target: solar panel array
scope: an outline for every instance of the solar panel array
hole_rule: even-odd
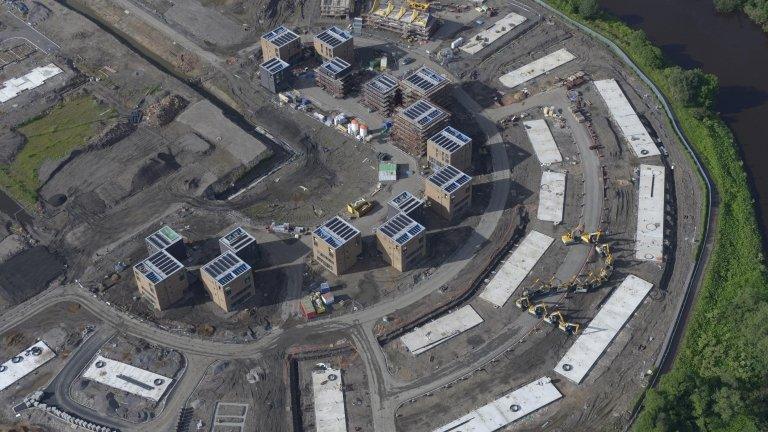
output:
[[[415,197],[414,195],[407,191],[404,191],[398,195],[388,202],[391,206],[396,208],[400,211],[407,214],[423,204],[423,201]]]
[[[299,39],[298,35],[288,29],[284,26],[280,26],[275,29],[263,35],[263,38],[267,40],[278,47],[282,47],[295,40]]]
[[[250,269],[250,266],[244,262],[232,252],[225,252],[204,266],[203,269],[207,274],[218,281],[222,285],[226,284],[236,277]]]
[[[408,216],[402,213],[399,213],[387,221],[377,229],[400,245],[404,244],[421,233],[425,231],[425,227],[412,219]]]
[[[449,193],[454,191],[470,181],[471,177],[451,165],[447,165],[439,169],[428,178],[429,181]]]
[[[233,250],[238,251],[242,249],[255,241],[254,237],[252,236],[246,231],[242,227],[238,227],[222,238],[224,243],[230,246]]]
[[[180,237],[174,230],[167,226],[165,226],[160,229],[146,238],[146,240],[154,245],[159,249],[164,249],[166,248],[178,240]]]
[[[280,59],[276,58],[271,58],[266,61],[262,63],[261,67],[265,69],[272,75],[274,75],[279,72],[289,67],[288,63]]]
[[[337,216],[327,221],[324,225],[317,228],[314,232],[314,234],[321,238],[332,247],[336,249],[346,243],[361,232],[356,228],[341,218]]]
[[[321,42],[333,48],[337,47],[348,40],[352,38],[350,33],[342,30],[335,26],[333,26],[325,30],[316,36]]]
[[[429,139],[440,147],[451,153],[452,153],[471,142],[471,138],[451,126],[448,126]]]
[[[320,67],[332,76],[336,77],[348,71],[352,68],[351,64],[344,60],[340,58],[335,57],[323,63]]]
[[[447,80],[446,78],[433,70],[425,66],[423,66],[405,79],[406,82],[410,83],[424,92],[428,92]]]
[[[162,250],[147,258],[143,261],[137,264],[135,268],[152,282],[157,283],[165,279],[179,270],[184,266],[166,251]]]
[[[380,93],[385,94],[396,89],[397,85],[397,80],[391,76],[386,74],[379,74],[374,78],[368,81],[365,85],[372,88],[376,91]]]
[[[403,111],[404,116],[420,126],[426,126],[432,123],[438,119],[446,115],[444,111],[423,99],[421,99],[412,104]]]

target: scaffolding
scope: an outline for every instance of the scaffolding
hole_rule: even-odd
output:
[[[409,154],[419,157],[426,154],[426,144],[428,139],[446,126],[450,118],[450,114],[434,105],[426,100],[422,99],[405,108],[398,111],[394,118],[394,128],[393,132],[397,145]]]
[[[384,5],[378,0],[374,0],[371,10],[368,14],[363,15],[366,24],[372,27],[400,33],[404,37],[413,37],[421,39],[427,39],[433,34],[437,27],[436,20],[429,11],[428,3],[424,2],[414,2],[412,1],[400,2],[389,0]]]
[[[363,93],[362,104],[371,109],[379,112],[385,116],[389,116],[393,112],[395,107],[399,102],[398,81],[390,75],[382,73],[365,83],[363,89]]]

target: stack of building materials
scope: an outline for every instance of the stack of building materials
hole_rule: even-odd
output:
[[[421,99],[425,99],[431,102],[444,107],[447,106],[450,90],[449,86],[450,82],[446,77],[425,66],[421,67],[408,73],[404,79],[399,82],[404,104],[408,105]]]
[[[419,157],[426,154],[426,143],[428,139],[447,125],[451,115],[446,111],[425,100],[419,100],[411,105],[398,111],[394,119],[394,127],[393,134],[399,146],[405,151],[412,155]]]
[[[401,272],[412,269],[415,263],[426,255],[426,228],[402,212],[388,220],[382,225],[376,229],[377,246],[385,261]]]
[[[331,26],[314,37],[314,46],[315,50],[323,59],[328,60],[336,58],[340,58],[350,63],[354,63],[354,44],[352,34],[335,26]]]
[[[297,59],[301,54],[301,40],[297,34],[283,26],[281,26],[265,34],[261,38],[261,44],[263,61],[267,61],[271,58],[277,58],[289,63]]]
[[[362,104],[380,113],[385,116],[389,116],[394,110],[400,99],[398,85],[398,81],[390,75],[382,73],[378,75],[364,84],[363,91]]]
[[[263,87],[269,90],[273,93],[278,93],[288,89],[289,69],[289,63],[274,57],[263,62],[260,66],[260,82]]]
[[[227,312],[236,310],[254,296],[255,290],[251,267],[231,251],[226,251],[201,268],[201,278],[214,303]]]
[[[313,231],[313,256],[319,263],[334,274],[339,275],[350,268],[354,265],[358,257],[362,252],[362,237],[360,231],[348,222],[337,216],[335,216]]]
[[[436,171],[426,179],[425,186],[425,194],[431,209],[447,220],[451,220],[460,215],[471,206],[472,187],[471,183],[472,177],[464,173],[451,165],[446,165]]]
[[[447,165],[451,165],[465,172],[471,170],[472,145],[472,139],[451,126],[448,126],[430,138],[427,142],[427,157],[430,165],[437,168]]]
[[[342,98],[348,94],[352,86],[352,67],[350,63],[341,58],[334,58],[325,62],[315,70],[316,85],[337,98]]]
[[[400,2],[389,0],[384,4],[378,0],[374,0],[372,7],[369,13],[363,16],[366,24],[372,27],[396,32],[400,34],[426,40],[430,37],[437,27],[437,21],[429,12],[428,7],[424,8],[425,3],[421,3],[413,1],[406,1]]]
[[[320,15],[326,17],[345,18],[353,12],[354,2],[353,0],[321,0],[320,5]]]

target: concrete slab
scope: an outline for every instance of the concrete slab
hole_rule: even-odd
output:
[[[563,397],[548,377],[542,377],[488,404],[481,407],[458,419],[434,431],[435,432],[492,432],[500,429]]]
[[[25,75],[5,81],[0,86],[0,103],[6,102],[14,98],[23,91],[33,89],[41,85],[47,80],[63,72],[59,67],[52,63],[45,66],[37,67]]]
[[[576,57],[566,49],[563,48],[534,61],[522,67],[508,73],[499,78],[503,85],[510,88],[513,88],[530,80],[546,73],[575,59]]]
[[[654,285],[633,275],[629,274],[607,301],[559,362],[555,368],[556,372],[577,384],[581,383],[585,377]]]
[[[549,171],[544,171],[542,174],[539,198],[539,203],[537,216],[539,220],[552,222],[559,225],[563,219],[563,213],[565,197],[566,177],[565,173]]]
[[[614,121],[619,127],[625,139],[630,146],[634,154],[639,158],[652,156],[661,154],[658,148],[655,144],[633,108],[616,81],[612,79],[595,81],[594,84],[607,106]]]
[[[97,355],[83,374],[82,377],[150,400],[159,401],[163,396],[173,380],[167,377],[124,363],[101,356]]]
[[[511,254],[496,273],[482,292],[479,297],[499,307],[503,306],[554,241],[554,239],[537,231],[531,231],[518,246],[516,250]]]
[[[341,371],[337,369],[328,368],[323,371],[313,371],[312,376],[316,430],[318,432],[347,432],[342,378]]]
[[[659,262],[663,261],[664,223],[665,193],[665,170],[664,166],[640,165],[638,208],[638,217],[635,248],[636,252],[636,259]]]
[[[547,166],[553,163],[558,163],[562,162],[562,157],[545,119],[541,119],[522,122],[536,155],[539,161],[542,166]]]
[[[415,329],[409,333],[401,337],[401,340],[412,354],[417,355],[427,351],[448,340],[480,324],[484,321],[471,305],[467,305],[459,309],[436,320]]]
[[[4,390],[45,364],[57,355],[43,341],[39,341],[7,361],[0,366],[0,391]]]
[[[520,15],[513,12],[511,12],[500,19],[490,27],[480,32],[466,43],[459,48],[468,54],[473,55],[481,51],[525,21],[526,17]]]

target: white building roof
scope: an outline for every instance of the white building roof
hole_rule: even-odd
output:
[[[576,57],[564,48],[561,49],[536,60],[522,67],[508,73],[500,77],[502,84],[510,88],[513,88],[530,80],[548,72],[576,58]]]
[[[401,337],[401,340],[412,354],[418,355],[431,349],[453,337],[480,324],[483,320],[470,304],[417,328]]]
[[[525,17],[512,12],[500,19],[490,27],[480,32],[468,42],[461,47],[462,50],[471,55],[479,52],[527,20]]]
[[[55,357],[57,355],[43,341],[39,341],[21,352],[4,363],[0,367],[0,391],[9,387],[24,377],[37,369]]]
[[[47,80],[63,72],[59,67],[52,63],[45,66],[38,67],[21,77],[8,80],[4,82],[0,86],[0,103],[3,103],[14,98],[23,91],[33,89],[41,85]]]
[[[340,370],[329,368],[323,371],[313,371],[312,376],[316,432],[347,432],[342,376]]]
[[[98,354],[83,374],[82,377],[151,400],[158,401],[162,398],[172,381],[172,379],[137,367],[101,356]]]
[[[665,170],[664,166],[640,165],[640,171],[638,209],[638,216],[635,247],[637,259],[661,262],[663,258],[664,225],[665,189]]]
[[[660,152],[629,101],[624,94],[616,81],[613,79],[594,81],[595,86],[606,104],[613,119],[619,127],[625,139],[629,144],[635,155],[639,158],[652,156],[661,154]]]
[[[482,292],[479,297],[493,304],[498,307],[502,307],[550,246],[555,239],[537,231],[531,231],[502,265]]]
[[[645,297],[654,285],[633,275],[628,275],[602,307],[598,313],[556,366],[555,371],[577,384],[581,382]]]
[[[444,426],[434,430],[434,432],[492,432],[502,428],[561,398],[562,394],[556,388],[548,377],[542,377],[488,404],[481,407],[458,419]]]
[[[562,162],[562,157],[545,119],[539,119],[524,122],[524,127],[538,159],[541,165],[549,165],[553,163],[558,163]]]
[[[566,177],[565,173],[549,171],[544,171],[542,174],[539,198],[539,203],[537,216],[539,220],[552,222],[556,224],[562,223],[565,197]]]

